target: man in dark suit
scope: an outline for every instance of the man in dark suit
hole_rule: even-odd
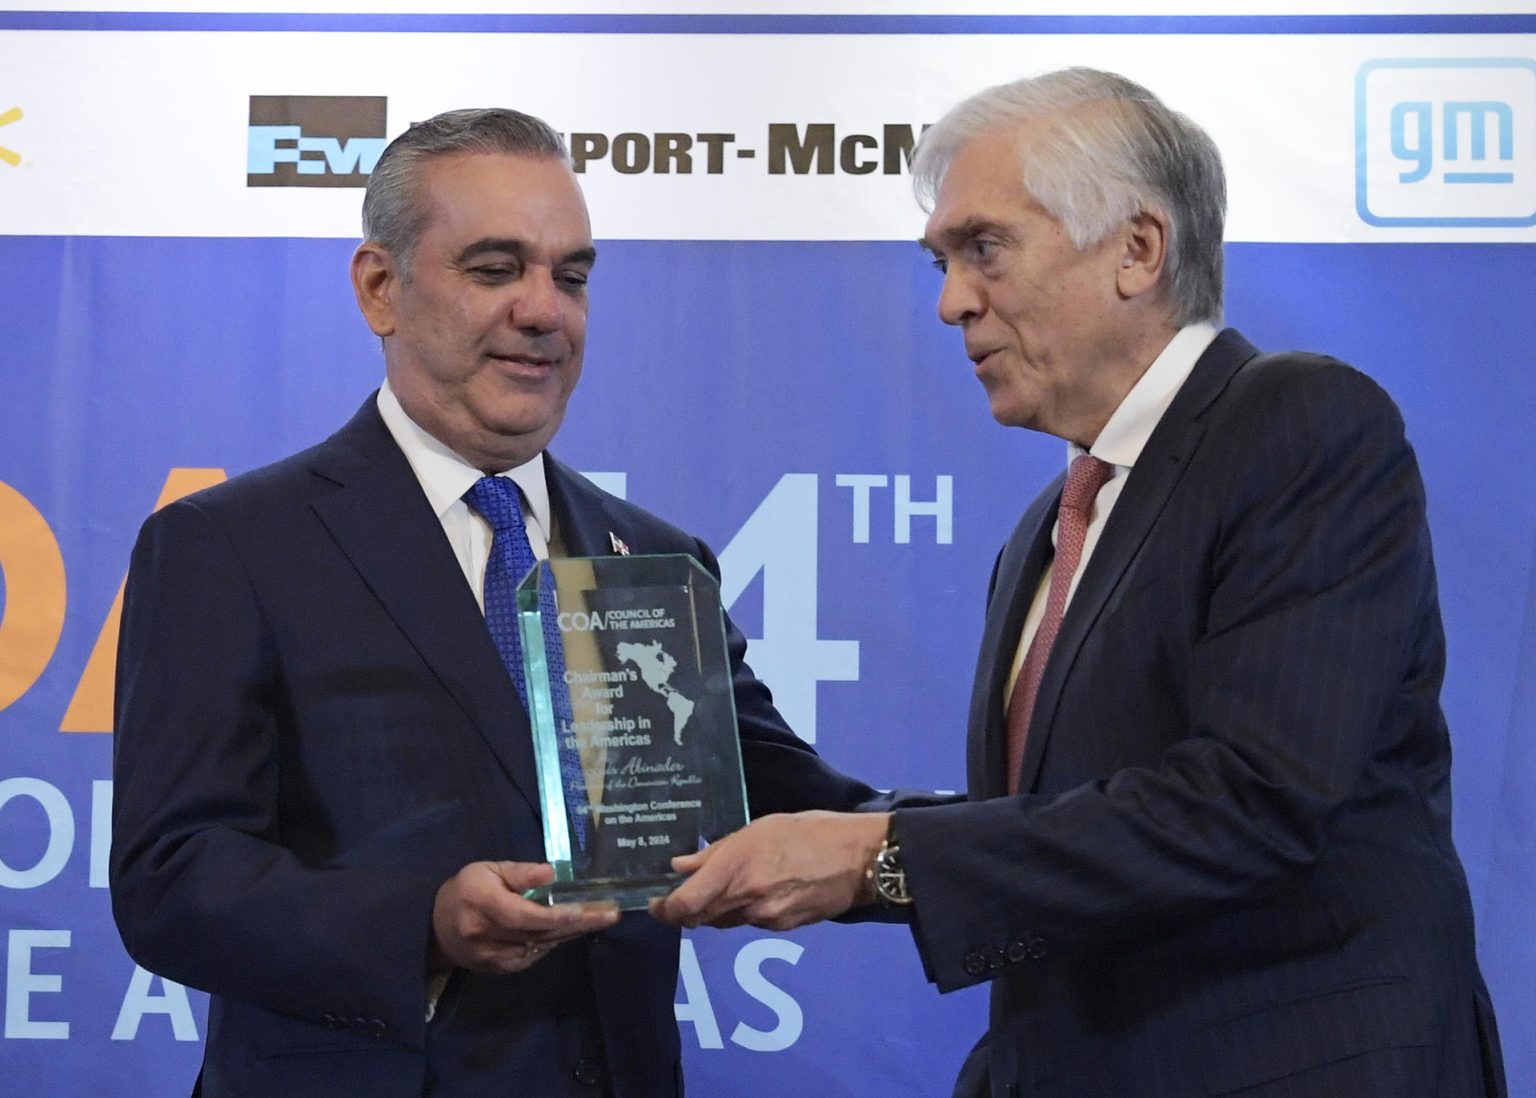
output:
[[[1307,354],[1262,355],[1234,330],[1219,331],[1224,185],[1218,152],[1203,131],[1130,80],[1090,70],[1070,70],[991,89],[956,107],[923,137],[913,173],[931,211],[924,241],[944,275],[939,314],[960,329],[997,421],[1067,439],[1070,468],[1031,504],[996,562],[970,712],[967,801],[897,809],[889,818],[812,814],[764,819],[680,864],[696,875],[656,909],[671,921],[796,925],[878,897],[907,910],[926,972],[942,991],[992,981],[990,1031],[964,1068],[956,1094],[1286,1098],[1459,1098],[1505,1092],[1494,1018],[1477,965],[1467,885],[1450,837],[1448,735],[1438,701],[1444,654],[1421,480],[1396,407],[1374,383],[1338,361]]]
[[[388,147],[371,178],[352,280],[364,317],[383,342],[387,381],[346,426],[319,446],[171,505],[146,522],[129,571],[119,664],[112,883],[113,910],[130,954],[148,969],[212,993],[201,1095],[306,1098],[514,1094],[649,1098],[682,1094],[679,1041],[673,1015],[679,935],[641,913],[622,917],[609,905],[546,906],[523,899],[523,890],[549,882],[528,718],[477,599],[503,529],[487,522],[481,491],[504,492],[532,554],[690,553],[719,575],[702,543],[588,482],[545,453],[580,373],[593,247],[586,209],[559,136],[535,118],[492,110],[451,112],[413,127]],[[757,813],[860,803],[872,791],[833,772],[789,732],[744,661],[745,639],[731,627],[728,643],[751,808]]]

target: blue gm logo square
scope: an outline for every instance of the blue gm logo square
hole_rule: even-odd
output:
[[[1362,65],[1356,80],[1356,205],[1359,216],[1370,225],[1432,227],[1520,227],[1536,225],[1536,61],[1520,58],[1458,58],[1450,59],[1376,59]]]

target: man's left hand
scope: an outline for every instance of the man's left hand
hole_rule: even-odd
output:
[[[764,817],[697,853],[673,858],[673,868],[691,877],[669,895],[651,902],[651,913],[659,920],[680,927],[754,925],[774,930],[786,930],[837,915],[875,898],[867,873],[888,831],[889,814],[809,812]]]

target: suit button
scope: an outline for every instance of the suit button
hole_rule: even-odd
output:
[[[387,1027],[386,1023],[379,1019],[373,1019],[369,1021],[368,1030],[369,1035],[376,1037],[383,1037],[387,1031]]]
[[[1031,935],[1026,945],[1025,956],[1031,960],[1041,960],[1048,954],[1045,940],[1037,936]]]
[[[1007,948],[1007,960],[1011,963],[1018,963],[1026,958],[1028,946],[1027,942],[1021,938],[1017,938],[1010,942]]]
[[[963,964],[964,970],[969,976],[978,977],[986,973],[988,969],[986,957],[979,951],[971,951],[966,956]]]
[[[603,1080],[603,1071],[602,1064],[597,1060],[585,1057],[577,1061],[573,1071],[573,1077],[580,1085],[597,1087]]]

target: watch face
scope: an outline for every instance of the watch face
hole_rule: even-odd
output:
[[[899,861],[899,846],[884,846],[876,856],[874,879],[876,891],[887,903],[906,906],[912,902],[908,888],[906,875]]]

